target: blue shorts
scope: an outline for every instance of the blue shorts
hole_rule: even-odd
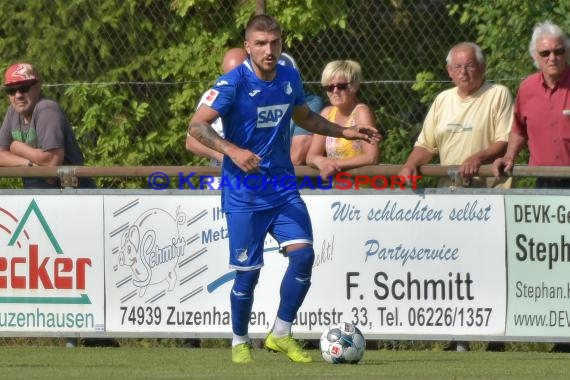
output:
[[[297,243],[304,243],[312,245],[313,239],[310,217],[304,201],[299,197],[292,201],[275,208],[252,212],[234,212],[226,214],[230,251],[229,263],[231,268],[238,270],[254,270],[262,267],[264,263],[263,259],[264,241],[269,232],[277,241],[281,247]]]

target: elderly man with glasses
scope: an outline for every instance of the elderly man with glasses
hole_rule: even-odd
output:
[[[452,47],[447,55],[446,62],[447,71],[455,86],[442,92],[436,97],[429,110],[414,148],[400,172],[404,176],[416,176],[420,166],[428,163],[438,154],[441,165],[459,165],[461,180],[453,178],[440,178],[439,187],[452,185],[468,187],[506,187],[511,184],[494,178],[481,178],[477,176],[481,164],[489,164],[505,153],[512,120],[512,96],[505,86],[487,82],[485,78],[486,67],[484,54],[477,44],[469,42],[462,42]]]
[[[487,82],[485,78],[486,63],[482,49],[476,43],[462,42],[452,47],[447,55],[446,62],[447,71],[455,86],[440,93],[433,102],[424,121],[423,127],[412,151],[400,172],[403,176],[418,175],[419,166],[429,163],[437,154],[442,165],[459,165],[459,178],[442,177],[439,181],[438,187],[457,186],[483,188],[488,187],[508,188],[511,181],[494,178],[482,178],[477,176],[481,165],[491,163],[505,152],[512,120],[512,96],[505,86]],[[450,350],[469,351],[469,343],[465,341],[453,341],[446,349]],[[488,350],[503,350],[505,345],[501,342],[489,343]]]
[[[570,70],[568,64],[568,54],[570,46],[570,42],[560,27],[547,21],[537,25],[534,29],[529,46],[529,52],[539,70],[525,79],[520,85],[514,107],[514,120],[505,155],[494,162],[493,167],[494,174],[498,176],[512,169],[517,156],[527,143],[530,152],[529,165],[534,166],[570,166]],[[536,184],[536,188],[570,188],[570,179],[552,178],[538,178]]]
[[[529,46],[529,53],[539,71],[526,78],[520,85],[515,103],[513,126],[509,137],[507,150],[504,157],[496,159],[493,165],[494,175],[499,176],[512,169],[517,155],[528,142],[529,154],[529,166],[570,166],[570,70],[568,64],[570,41],[561,28],[549,21],[535,25]],[[570,188],[570,178],[543,178],[537,178],[536,188]],[[552,352],[570,352],[570,342],[555,343]]]
[[[0,131],[0,166],[42,166],[83,165],[84,159],[70,125],[63,111],[55,101],[45,98],[42,93],[40,76],[37,70],[29,63],[18,63],[10,66],[4,74],[4,89],[9,98],[10,104],[4,118]],[[57,178],[23,178],[24,188],[59,188],[60,184]],[[95,187],[91,178],[81,178],[79,187]]]

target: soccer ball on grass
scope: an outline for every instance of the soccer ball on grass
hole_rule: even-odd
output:
[[[320,347],[322,356],[325,361],[332,364],[344,363],[357,364],[361,359],[365,351],[366,344],[365,339],[360,330],[353,324],[344,322],[337,325],[331,326],[324,331],[320,339]]]

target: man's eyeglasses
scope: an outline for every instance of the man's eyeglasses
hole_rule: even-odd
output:
[[[451,65],[451,66],[454,71],[460,72],[465,69],[466,71],[471,72],[476,70],[477,68],[477,66],[475,64],[471,63],[464,65],[457,65],[459,64]]]
[[[16,94],[18,91],[22,94],[24,94],[28,92],[32,86],[34,86],[36,83],[26,85],[17,87],[7,87],[4,89],[7,94],[12,96]]]
[[[349,83],[336,83],[338,84],[333,84],[325,86],[323,86],[323,89],[328,92],[333,92],[336,87],[339,91],[342,91],[348,89],[350,85]]]
[[[556,48],[558,49],[551,50],[547,50],[539,51],[538,54],[541,57],[545,58],[550,56],[552,52],[556,56],[560,56],[564,54],[565,52],[565,48]]]

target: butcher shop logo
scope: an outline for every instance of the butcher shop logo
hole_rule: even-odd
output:
[[[149,286],[153,285],[164,286],[164,290],[171,291],[176,287],[178,277],[176,272],[179,261],[185,254],[187,244],[185,239],[180,236],[179,227],[185,223],[186,215],[178,209],[174,217],[163,209],[153,208],[142,213],[129,227],[122,235],[119,254],[119,265],[130,267],[133,285],[138,288],[139,297],[144,296]]]

